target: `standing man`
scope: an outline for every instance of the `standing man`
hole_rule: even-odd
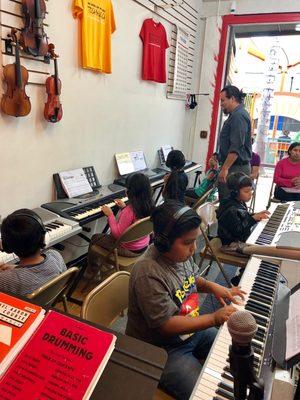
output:
[[[245,94],[236,87],[230,85],[223,88],[220,95],[221,108],[225,115],[229,115],[222,128],[219,139],[219,151],[218,158],[221,165],[221,169],[219,175],[219,183],[218,188],[220,200],[228,196],[229,196],[229,190],[227,186],[226,181],[228,174],[235,172],[242,172],[250,176],[251,171],[250,162],[252,155],[251,130],[251,124],[250,117],[243,105],[243,101]]]

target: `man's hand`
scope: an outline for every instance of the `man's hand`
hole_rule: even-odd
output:
[[[113,213],[110,207],[106,205],[103,205],[102,207],[102,211],[104,214],[105,215],[108,217],[113,214]]]
[[[270,215],[270,212],[266,210],[263,211],[252,215],[253,219],[258,222],[264,219],[268,219]]]
[[[126,206],[125,202],[120,199],[115,199],[114,201],[117,206],[121,209],[125,208]]]
[[[237,311],[235,307],[231,305],[228,306],[225,306],[221,308],[215,312],[213,314],[215,325],[215,326],[219,326],[226,322],[229,319],[230,315]]]
[[[300,187],[300,177],[296,177],[292,179],[292,181],[295,187]]]
[[[234,287],[230,289],[215,283],[210,283],[211,292],[224,307],[226,304],[225,300],[238,304],[238,301],[233,297],[236,296],[240,296],[243,300],[245,292],[240,289],[240,287]]]
[[[222,168],[219,174],[218,179],[220,183],[226,183],[227,178],[228,174],[228,169],[223,167]]]

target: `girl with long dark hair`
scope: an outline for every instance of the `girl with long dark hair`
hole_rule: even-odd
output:
[[[116,204],[120,209],[117,219],[110,207],[106,205],[102,206],[102,211],[107,217],[110,228],[110,234],[101,233],[92,236],[88,253],[88,267],[85,275],[92,276],[99,272],[100,262],[96,252],[92,251],[92,246],[98,245],[103,248],[110,250],[114,248],[116,241],[128,227],[140,219],[150,216],[154,206],[152,198],[152,192],[149,179],[144,175],[140,173],[135,173],[128,176],[126,180],[126,187],[128,202],[126,205],[120,198],[115,200]],[[118,251],[119,256],[134,257],[143,252],[148,247],[150,239],[149,235],[129,243],[120,244]]]
[[[165,185],[163,191],[163,196],[165,200],[177,200],[184,204],[184,199],[185,193],[188,183],[188,179],[187,175],[184,171],[185,159],[184,154],[179,150],[172,150],[168,155],[166,162],[166,166],[170,168],[171,172],[165,176]]]

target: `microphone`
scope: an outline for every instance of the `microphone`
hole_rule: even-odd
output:
[[[252,314],[247,311],[237,311],[230,316],[227,322],[228,330],[232,338],[232,344],[229,349],[230,371],[234,378],[234,400],[263,400],[264,392],[263,383],[256,376],[253,365],[254,359],[254,353],[251,346],[251,342],[257,330],[257,324]],[[247,390],[249,387],[249,395],[247,398]]]

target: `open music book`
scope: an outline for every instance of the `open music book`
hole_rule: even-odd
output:
[[[86,194],[92,192],[93,190],[82,168],[73,170],[60,172],[59,175],[62,185],[68,197],[71,198]]]

